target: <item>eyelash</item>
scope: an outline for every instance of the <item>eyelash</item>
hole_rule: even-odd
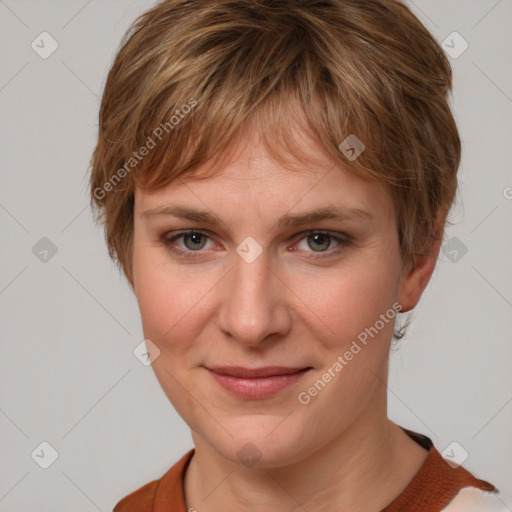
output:
[[[305,238],[309,236],[318,234],[327,236],[331,239],[335,240],[339,245],[332,250],[323,251],[318,253],[313,252],[310,254],[318,254],[318,256],[306,256],[306,258],[316,260],[333,256],[338,254],[352,244],[352,239],[347,235],[337,236],[329,232],[318,230],[311,230],[300,234],[302,235],[297,244]],[[196,258],[202,255],[202,250],[195,251],[179,249],[173,246],[173,243],[178,239],[187,235],[198,234],[204,235],[210,240],[213,238],[206,232],[198,230],[190,230],[188,231],[181,232],[171,237],[165,235],[161,238],[161,242],[167,250],[182,257],[189,258]]]

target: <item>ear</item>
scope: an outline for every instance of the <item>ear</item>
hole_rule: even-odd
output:
[[[442,241],[444,229],[443,230],[444,223],[442,223],[430,238],[423,252],[415,254],[413,259],[403,271],[399,285],[398,297],[397,301],[402,305],[401,313],[412,310],[418,303],[422,294],[430,280],[436,265],[437,260]]]

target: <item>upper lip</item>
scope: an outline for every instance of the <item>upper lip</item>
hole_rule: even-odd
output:
[[[231,376],[239,378],[251,378],[275,376],[293,374],[310,368],[308,367],[301,367],[299,368],[295,367],[273,366],[262,367],[253,369],[236,366],[224,366],[220,367],[208,367],[208,369],[218,374]]]

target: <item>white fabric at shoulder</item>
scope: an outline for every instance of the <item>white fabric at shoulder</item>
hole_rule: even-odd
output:
[[[502,503],[496,495],[496,493],[488,492],[472,487],[467,487],[462,489],[461,489],[455,497],[441,512],[510,512],[510,509]]]

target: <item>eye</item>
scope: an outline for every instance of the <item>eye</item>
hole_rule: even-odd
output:
[[[171,236],[165,236],[162,238],[162,242],[166,247],[169,250],[180,255],[188,256],[195,252],[202,252],[201,250],[205,248],[210,237],[208,234],[200,231],[191,231],[187,232],[182,232],[170,237]],[[178,239],[182,239],[183,244],[180,248],[177,243]]]
[[[319,253],[319,256],[314,255],[306,257],[313,258],[319,258],[324,257],[321,253],[327,253],[325,257],[334,255],[340,252],[351,243],[351,239],[346,235],[340,236],[334,235],[330,233],[318,231],[312,231],[305,233],[296,247],[310,253]],[[334,240],[334,248],[331,248]]]
[[[291,251],[299,249],[310,254],[304,257],[312,259],[327,257],[335,255],[339,253],[347,246],[351,244],[352,240],[348,235],[342,234],[335,235],[331,233],[319,231],[302,232],[302,236]],[[204,249],[209,249],[208,242],[214,243],[211,236],[205,232],[192,230],[190,231],[177,233],[172,236],[164,235],[161,239],[161,243],[171,252],[184,257],[197,257],[205,253]],[[182,244],[177,242],[181,240]]]

